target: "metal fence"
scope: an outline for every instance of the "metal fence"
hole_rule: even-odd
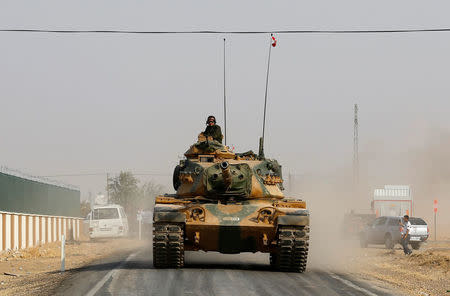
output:
[[[0,167],[0,211],[59,216],[80,217],[80,191],[76,187],[47,179],[24,174],[19,171],[10,169],[5,167]]]

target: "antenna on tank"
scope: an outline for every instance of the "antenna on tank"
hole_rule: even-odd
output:
[[[224,37],[223,42],[223,92],[224,112],[224,139],[225,147],[227,144],[227,131],[226,118],[227,120],[226,111],[226,61],[225,46],[226,40]]]
[[[264,106],[263,124],[262,133],[262,137],[260,138],[259,155],[260,158],[264,158],[264,143],[265,133],[266,113],[267,102],[268,86],[269,78],[270,64],[271,52],[271,48],[276,46],[276,41],[272,33],[270,36],[269,48],[268,59],[266,77],[265,93]]]

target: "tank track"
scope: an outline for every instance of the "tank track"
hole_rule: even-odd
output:
[[[179,224],[155,224],[153,232],[153,264],[155,268],[182,268],[184,265],[184,241],[183,226]]]
[[[298,227],[290,226],[280,226],[278,230],[278,246],[277,252],[270,253],[270,263],[272,267],[278,270],[285,271],[299,272],[301,273],[306,270],[307,261],[309,246],[309,227],[302,226]]]

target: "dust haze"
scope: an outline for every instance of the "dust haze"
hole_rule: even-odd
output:
[[[0,163],[35,175],[78,175],[70,177],[58,177],[61,181],[80,186],[82,199],[105,190],[106,173],[115,174],[123,170],[152,175],[139,177],[143,183],[150,179],[171,189],[172,169],[203,127],[206,117],[213,113],[223,127],[223,37],[227,38],[228,145],[235,146],[237,151],[256,150],[261,128],[267,57],[268,35],[141,36],[60,35],[0,33],[0,103]],[[450,134],[449,103],[450,85],[448,81],[450,33],[422,33],[406,35],[278,35],[278,46],[273,49],[269,88],[265,155],[279,160],[284,169],[284,176],[295,175],[292,193],[305,199],[311,209],[312,229],[311,264],[339,263],[339,250],[354,248],[341,241],[339,227],[344,213],[352,209],[369,209],[373,189],[389,184],[411,185],[416,216],[422,217],[431,225],[433,200],[439,199],[438,234],[441,238],[449,238],[450,216],[443,211],[450,208]],[[27,8],[19,1],[3,1],[0,10],[0,28],[172,30],[213,29],[222,30],[345,29],[374,29],[448,27],[449,2],[433,6],[421,1],[382,1],[369,3],[358,1],[292,2],[251,1],[244,3],[231,1],[198,7],[184,1],[154,3],[109,1],[61,3],[50,1],[27,3]],[[353,103],[360,106],[360,176],[357,190],[353,189],[352,157]]]
[[[450,157],[448,151],[450,144],[450,134],[449,130],[414,126],[409,134],[404,134],[401,140],[405,145],[393,148],[366,145],[360,152],[360,173],[359,184],[355,186],[353,175],[352,164],[338,169],[330,169],[327,174],[311,176],[297,183],[294,189],[307,200],[311,211],[311,247],[310,268],[322,267],[338,270],[344,266],[347,260],[351,260],[354,249],[360,247],[357,239],[344,238],[342,231],[343,215],[351,210],[370,210],[370,202],[375,188],[381,188],[387,184],[411,185],[413,200],[413,216],[422,217],[428,224],[430,231],[430,240],[434,240],[433,207],[433,200],[437,198],[439,207],[437,222],[437,240],[446,240],[450,239],[450,217],[444,213],[450,208],[450,200],[448,196],[450,188]]]

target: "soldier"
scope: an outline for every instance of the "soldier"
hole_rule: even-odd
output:
[[[210,115],[207,120],[206,123],[207,126],[203,134],[206,137],[212,137],[212,138],[220,143],[222,143],[223,136],[221,130],[220,126],[216,124],[216,120],[214,116]]]

